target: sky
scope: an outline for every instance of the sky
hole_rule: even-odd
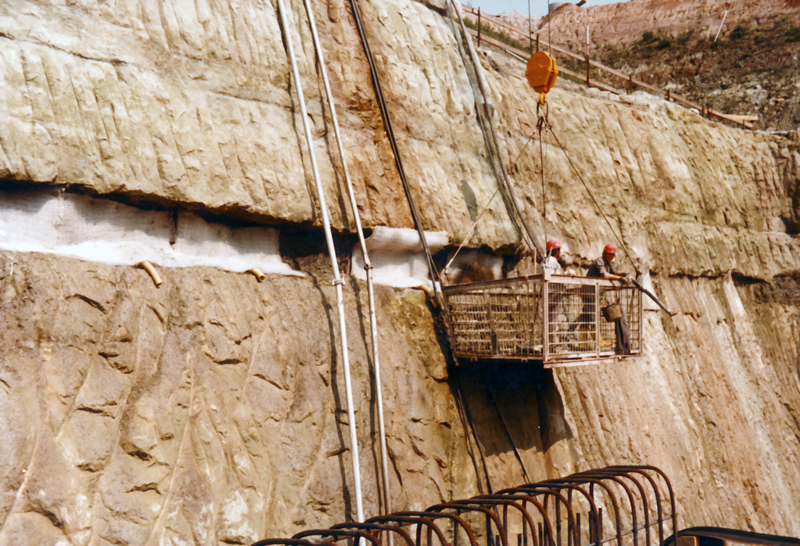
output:
[[[515,11],[522,14],[528,14],[528,0],[460,0],[463,4],[482,9],[491,14],[496,14]],[[547,14],[548,0],[530,0],[530,4],[531,14],[541,16]],[[626,0],[589,0],[586,5],[590,6],[603,4],[616,3]],[[578,0],[570,0],[577,4]],[[553,1],[561,1],[559,0],[550,0]]]

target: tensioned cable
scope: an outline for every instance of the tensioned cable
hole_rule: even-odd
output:
[[[340,276],[325,198],[315,156],[310,124],[307,113],[300,75],[296,60],[291,33],[291,28],[288,23],[287,12],[283,0],[277,0],[278,8],[295,84],[301,111],[301,115],[316,189],[318,196],[323,226],[333,271],[340,327],[340,336],[343,366],[345,375],[347,410],[349,424],[357,518],[359,522],[364,521],[356,425],[350,373],[349,356],[346,334],[344,306],[342,288],[343,282]]]
[[[485,453],[479,437],[475,428],[473,420],[466,401],[463,396],[463,390],[460,378],[460,373],[456,373],[455,376],[458,390],[463,400],[463,405],[467,419],[469,423],[479,454],[483,468],[488,492],[490,495],[493,494],[493,490],[488,470]]]
[[[454,254],[442,270],[443,275],[446,272],[466,243],[470,238],[477,225],[484,213],[488,210],[489,206],[499,191],[499,184],[497,188],[490,198],[486,205],[478,216],[467,234],[463,240]]]
[[[616,232],[591,191],[564,147],[556,135],[551,125],[547,122],[546,126],[564,153],[573,169],[589,195],[592,201],[609,227],[612,233],[624,250],[626,255],[633,266],[638,275],[640,272],[629,253],[627,248],[622,239]]]
[[[498,182],[504,185],[504,196],[509,201],[510,215],[513,222],[516,216],[517,227],[520,232],[520,238],[543,259],[544,253],[535,238],[531,229],[522,213],[522,211],[509,179],[499,148],[499,141],[490,114],[489,91],[483,76],[482,67],[475,51],[471,37],[466,29],[460,7],[457,1],[453,1],[452,5],[460,23],[462,34],[466,43],[475,72],[482,97],[490,138],[486,138],[491,156],[496,157],[499,168]],[[491,167],[495,168],[493,160]],[[450,3],[448,1],[448,13]],[[528,240],[524,241],[526,236]]]
[[[426,239],[418,210],[412,196],[392,127],[373,56],[370,49],[357,0],[349,0],[357,30],[370,68],[371,79],[384,123],[384,127],[394,155],[396,167],[411,211],[413,221],[419,235],[424,250],[435,292],[439,293],[440,280],[438,272],[433,261],[432,255]]]
[[[473,465],[476,475],[478,491],[483,496],[484,490],[480,472],[480,467],[476,459],[472,445],[472,439],[474,432],[471,422],[468,422],[465,412],[464,407],[466,405],[461,388],[460,383],[457,378],[457,387],[456,406],[464,431],[465,444]],[[460,372],[454,370],[453,376]]]
[[[313,40],[328,102],[338,149],[341,160],[351,207],[353,211],[358,236],[363,256],[367,282],[373,366],[375,377],[381,456],[383,475],[383,492],[385,513],[391,513],[390,483],[388,465],[388,453],[386,443],[386,438],[378,344],[378,338],[376,312],[372,271],[373,267],[370,261],[364,236],[356,199],[348,167],[334,101],[330,86],[322,48],[319,39],[312,7],[309,0],[304,0]]]
[[[472,226],[454,254],[450,259],[442,270],[443,275],[448,270],[459,253],[470,238],[472,234],[484,213],[488,210],[489,206],[495,198],[501,187],[498,184],[498,186],[476,219]],[[533,139],[535,135],[532,135],[524,145],[511,164],[512,168],[515,166],[519,158],[528,145]]]
[[[524,462],[504,417],[496,400],[493,386],[490,383],[488,387],[489,398],[490,398],[500,419],[509,440],[511,444],[516,457],[521,466],[524,478],[529,483],[533,483],[528,473]]]
[[[544,168],[545,170],[545,165],[543,153],[543,146],[542,131],[547,121],[547,114],[540,116],[537,122],[537,128],[539,137],[540,151],[540,168],[542,187],[542,212],[543,230],[545,234],[545,240],[546,238],[547,229],[546,208],[546,198],[545,175]],[[540,104],[537,100],[537,116],[540,109]],[[549,106],[546,112],[549,113]]]

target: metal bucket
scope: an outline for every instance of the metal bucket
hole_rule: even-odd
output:
[[[621,319],[623,315],[621,305],[617,302],[616,302],[601,309],[604,317],[607,322],[615,322]]]

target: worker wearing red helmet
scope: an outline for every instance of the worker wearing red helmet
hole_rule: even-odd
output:
[[[622,280],[628,282],[627,273],[617,271],[612,264],[617,252],[616,246],[610,242],[604,247],[602,256],[596,259],[591,265],[586,277],[603,278],[613,280]]]
[[[593,262],[587,274],[587,277],[593,277],[630,282],[627,277],[627,273],[617,271],[612,264],[616,254],[616,248],[614,244],[609,243],[604,247],[602,256]],[[615,353],[621,355],[631,355],[630,336],[626,318],[623,313],[620,318],[614,322],[614,328],[616,341],[615,348]],[[588,307],[591,308],[591,301]]]
[[[546,252],[547,254],[544,265],[544,269],[552,275],[555,274],[563,274],[563,269],[560,263],[561,251],[561,244],[559,240],[555,238],[550,238],[546,243]]]

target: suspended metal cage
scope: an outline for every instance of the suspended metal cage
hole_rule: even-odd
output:
[[[635,287],[608,280],[557,275],[545,280],[543,274],[516,278],[443,287],[447,327],[454,355],[459,359],[475,360],[540,361],[547,367],[578,365],[639,355],[642,344],[642,295]],[[627,328],[628,344],[623,340]]]

